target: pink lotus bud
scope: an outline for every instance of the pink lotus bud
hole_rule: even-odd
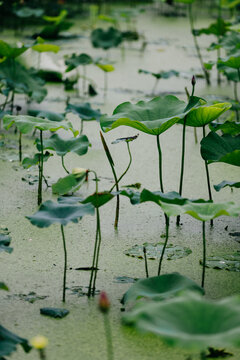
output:
[[[192,83],[192,86],[195,86],[196,82],[196,79],[194,75],[193,75],[191,83]]]
[[[99,299],[99,308],[102,313],[107,313],[109,311],[110,307],[110,302],[107,295],[103,290],[100,294]]]

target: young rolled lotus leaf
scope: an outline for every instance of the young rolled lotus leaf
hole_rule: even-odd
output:
[[[106,30],[99,28],[93,30],[91,34],[91,41],[93,46],[97,48],[101,48],[105,50],[107,50],[113,47],[117,47],[122,41],[122,32],[117,29],[113,27],[110,27]]]
[[[233,137],[227,134],[220,136],[214,132],[210,132],[201,142],[201,154],[204,160],[209,163],[218,162],[222,162],[236,166],[240,166],[240,135]]]
[[[240,346],[240,301],[238,297],[227,298],[219,301],[212,301],[205,298],[194,293],[190,293],[162,302],[150,302],[136,306],[132,311],[123,316],[122,320],[124,324],[135,328],[141,331],[153,333],[159,336],[171,346],[179,346],[193,350],[206,351],[209,346],[219,348],[225,347]]]
[[[56,45],[52,44],[40,43],[38,43],[36,44],[31,47],[32,49],[33,50],[40,53],[45,52],[51,52],[58,53],[60,49],[60,47]]]
[[[75,114],[78,115],[81,121],[80,132],[80,134],[82,134],[83,128],[83,122],[86,121],[95,121],[93,120],[99,121],[102,114],[99,109],[96,110],[92,108],[90,103],[84,103],[76,105],[74,105],[70,103],[69,102],[65,110],[67,114],[68,113],[70,112]]]
[[[22,338],[6,329],[6,328],[0,325],[0,358],[2,358],[9,355],[13,352],[17,350],[17,345],[21,345],[25,353],[31,352],[30,351],[32,347],[29,344],[27,339]]]
[[[41,228],[48,227],[55,223],[59,223],[61,227],[61,231],[63,243],[64,253],[64,261],[63,284],[63,288],[62,301],[65,302],[66,281],[67,259],[67,252],[65,239],[64,228],[62,228],[70,222],[77,223],[83,216],[88,215],[94,215],[94,206],[91,204],[72,204],[56,203],[50,200],[48,200],[40,206],[39,210],[35,214],[31,216],[25,217],[34,225]]]
[[[226,187],[230,187],[231,189],[234,188],[240,188],[240,182],[227,181],[225,180],[220,183],[216,185],[214,185],[214,189],[217,191],[219,191],[224,188]]]
[[[121,303],[125,304],[129,302],[133,302],[140,298],[145,298],[157,301],[173,297],[185,290],[195,291],[203,295],[204,294],[204,290],[192,280],[178,273],[171,273],[159,276],[146,278],[147,279],[140,279],[130,287],[121,299]]]

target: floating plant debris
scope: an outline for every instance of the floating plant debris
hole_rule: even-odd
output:
[[[22,294],[22,293],[10,295],[6,296],[10,299],[17,299],[26,301],[32,304],[36,301],[39,300],[43,300],[47,298],[49,296],[42,296],[38,295],[34,292],[29,292],[29,294]]]
[[[161,255],[164,244],[165,243],[159,243],[153,244],[149,243],[145,243],[142,245],[135,245],[131,248],[123,252],[128,256],[135,257],[136,257],[140,259],[144,259],[143,247],[147,248],[146,249],[146,255],[148,259],[153,260],[159,259]],[[167,260],[174,260],[185,257],[192,253],[191,249],[177,245],[169,244],[166,248],[164,256]]]
[[[138,278],[134,278],[125,276],[119,276],[114,278],[114,283],[134,283],[138,280],[139,280]]]
[[[206,267],[221,270],[226,270],[231,271],[240,272],[240,251],[238,251],[232,254],[227,254],[219,256],[211,256],[207,257],[206,263]],[[201,260],[199,264],[202,264]]]

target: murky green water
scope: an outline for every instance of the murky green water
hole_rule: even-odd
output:
[[[1,216],[0,225],[8,227],[11,232],[13,251],[11,255],[0,253],[0,278],[7,283],[10,289],[9,293],[1,291],[1,324],[27,339],[41,333],[49,338],[48,360],[106,359],[106,349],[102,317],[97,308],[97,300],[89,300],[74,293],[78,287],[87,287],[90,273],[73,270],[81,266],[90,266],[95,234],[95,217],[86,217],[78,224],[71,224],[66,227],[66,235],[68,252],[67,293],[66,307],[71,313],[63,320],[54,320],[40,315],[39,308],[48,306],[61,307],[63,253],[60,227],[56,225],[41,230],[32,226],[25,217],[36,211],[36,186],[31,186],[20,179],[27,173],[14,163],[0,160],[1,183]],[[145,277],[144,264],[142,260],[126,256],[123,251],[134,245],[146,242],[157,243],[164,232],[164,218],[156,205],[147,203],[140,206],[131,206],[128,199],[122,198],[118,233],[113,230],[115,199],[101,209],[102,233],[102,243],[97,288],[108,292],[112,305],[111,318],[115,356],[117,360],[130,359],[150,359],[169,360],[186,359],[188,351],[168,348],[157,337],[138,334],[121,326],[121,313],[119,300],[130,284],[117,283],[115,277]],[[109,90],[105,102],[103,95],[103,73],[98,69],[90,66],[86,73],[97,84],[98,96],[90,100],[93,106],[109,114],[122,101],[134,101],[150,97],[154,81],[150,76],[137,74],[139,68],[153,71],[174,69],[186,72],[199,70],[198,60],[195,56],[187,18],[164,18],[157,16],[154,11],[147,11],[138,18],[137,27],[145,36],[148,42],[145,52],[140,53],[141,42],[126,47],[124,58],[120,49],[111,50],[108,55],[115,63],[116,70],[109,74]],[[189,247],[192,251],[190,255],[181,259],[163,262],[163,272],[177,271],[201,283],[201,268],[199,264],[202,254],[201,223],[183,215],[181,228],[177,229],[172,218],[170,229],[170,243]],[[153,190],[158,189],[157,152],[155,137],[141,133],[137,141],[132,143],[133,164],[122,184],[141,182],[142,186]],[[109,189],[112,184],[112,175],[99,138],[99,123],[84,123],[84,131],[93,145],[87,155],[80,157],[74,154],[67,154],[65,161],[69,169],[77,166],[95,169],[101,178],[100,190]],[[192,129],[188,129],[185,179],[183,193],[187,197],[208,197],[203,163],[199,151],[199,144],[195,144]],[[179,181],[181,138],[181,126],[175,126],[162,136],[164,183],[166,191],[177,190]],[[222,217],[214,221],[214,229],[207,228],[207,255],[220,254],[239,250],[239,245],[228,232],[239,231],[239,219]],[[206,269],[206,293],[208,298],[218,298],[240,293],[239,273]],[[77,33],[83,33],[84,37],[66,42],[60,40],[55,43],[61,45],[61,53],[50,56],[60,69],[63,65],[62,56],[74,52],[87,52],[93,56],[103,56],[105,52],[91,47],[88,37],[89,31],[83,29],[87,21],[78,21],[72,30]],[[41,108],[61,112],[65,107],[66,96],[61,85],[48,85],[49,95],[41,105],[31,104],[31,108]],[[189,79],[175,78],[159,81],[156,94],[173,93],[185,100],[184,86],[190,87],[191,73]],[[224,180],[239,180],[239,168],[224,164],[211,164],[210,171],[212,185]],[[125,143],[110,146],[119,174],[125,169],[128,159]],[[216,79],[213,79],[213,87],[207,89],[203,80],[197,82],[196,95],[202,96],[209,94],[231,95],[231,88],[225,84],[219,90],[216,86]],[[64,175],[59,157],[55,156],[45,165],[45,173],[53,182]],[[215,201],[240,200],[239,192],[226,188],[219,193],[213,192]],[[136,135],[135,129],[121,127],[105,135],[109,145],[116,137]],[[48,297],[33,304],[17,298],[14,294],[33,292]],[[17,360],[38,358],[34,350],[27,356],[20,349],[10,358]],[[33,141],[24,136],[24,153],[31,153]],[[156,261],[149,261],[149,275],[156,275],[158,265]],[[90,181],[89,185],[82,189],[82,193],[94,191],[94,182]],[[26,57],[26,61],[36,63],[37,59],[30,52]],[[210,23],[210,19],[198,19],[197,26]],[[44,200],[52,198],[51,190],[44,190]],[[71,95],[71,102],[81,102],[74,91]],[[210,38],[204,37],[200,39],[202,47],[210,42]],[[79,126],[77,117],[70,115],[75,127]],[[42,65],[48,65],[48,57],[42,56]],[[4,32],[2,39],[10,39],[12,34]],[[240,351],[233,350],[235,356],[231,359],[239,359]],[[203,52],[207,60],[213,54]],[[71,135],[60,132],[66,137]]]

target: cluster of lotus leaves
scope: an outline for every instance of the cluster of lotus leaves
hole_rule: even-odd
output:
[[[70,122],[62,121],[61,123],[57,121],[52,121],[46,118],[41,118],[25,115],[5,115],[3,119],[4,128],[7,130],[12,126],[15,125],[21,133],[26,134],[33,131],[35,129],[37,129],[43,131],[56,131],[60,129],[69,130],[71,130],[75,137],[78,133],[78,131],[74,130],[71,123]]]
[[[100,122],[102,129],[106,132],[122,125],[130,126],[146,133],[153,135],[159,135],[178,122],[182,122],[186,116],[186,125],[198,127],[205,125],[219,117],[224,112],[230,108],[232,104],[226,103],[222,103],[210,105],[203,105],[207,103],[203,99],[193,96],[190,97],[188,105],[174,96],[170,95],[163,97],[157,97],[147,102],[143,101],[139,101],[136,105],[129,102],[122,103],[115,109],[112,116],[108,117],[102,116]]]
[[[167,300],[155,302],[154,301],[141,304],[137,304],[133,310],[123,316],[123,323],[144,332],[151,333],[158,335],[170,345],[175,346],[180,346],[191,349],[201,350],[205,350],[209,347],[220,348],[228,346],[240,346],[240,301],[239,297],[228,298],[218,301],[214,301],[208,300],[195,293],[191,292]]]
[[[102,48],[105,50],[109,49],[113,47],[117,47],[122,41],[122,32],[117,29],[113,27],[110,27],[106,30],[99,28],[92,31],[91,36],[91,41],[93,46],[97,48]]]

